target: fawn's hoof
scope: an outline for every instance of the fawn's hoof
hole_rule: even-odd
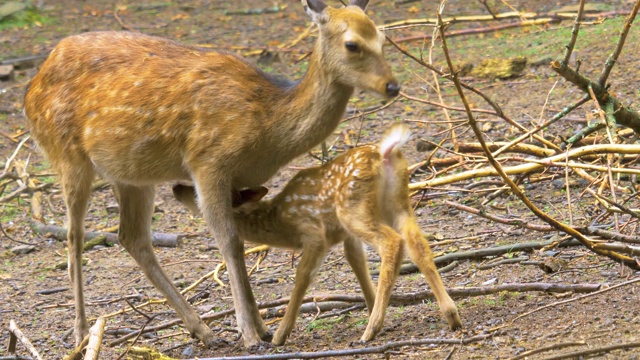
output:
[[[288,336],[284,334],[281,334],[279,333],[277,331],[272,340],[272,344],[277,345],[275,346],[280,346],[284,345]]]

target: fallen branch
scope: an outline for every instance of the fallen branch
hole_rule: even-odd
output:
[[[546,13],[520,12],[515,11],[488,15],[473,15],[451,16],[445,17],[441,20],[447,24],[466,22],[474,22],[500,20],[515,19],[521,19],[532,20],[551,17],[561,19],[572,19],[576,17],[576,12],[550,12]],[[390,30],[401,27],[422,25],[429,26],[435,26],[438,20],[437,18],[421,18],[417,19],[407,19],[388,23],[378,27],[382,30]],[[599,19],[616,16],[624,15],[628,15],[629,11],[614,11],[612,12],[596,12],[588,14],[584,17]]]
[[[514,318],[511,322],[512,323],[520,319],[540,311],[544,309],[579,300],[589,297],[597,295],[628,285],[635,283],[640,282],[640,278],[636,278],[607,288],[585,295],[579,297],[566,300],[549,304],[520,315]]]
[[[83,339],[79,345],[74,349],[72,353],[63,357],[63,360],[82,360],[84,357],[84,351],[89,341],[90,334],[87,334]]]
[[[615,232],[602,229],[596,227],[590,226],[591,227],[578,228],[581,232],[587,235],[596,235],[606,239],[613,240],[621,242],[632,243],[640,244],[640,236],[635,236],[622,234]]]
[[[573,159],[588,155],[611,154],[627,154],[636,155],[640,154],[640,145],[634,144],[597,144],[573,149],[567,152],[545,158],[535,163],[530,163],[506,167],[501,167],[502,172],[506,175],[525,174],[537,171],[541,171],[545,167],[544,163],[564,162],[568,159]],[[471,170],[452,175],[437,178],[425,181],[408,184],[411,191],[426,189],[432,187],[444,185],[480,177],[494,176],[499,175],[498,169],[491,167]]]
[[[473,259],[477,259],[492,256],[497,256],[520,251],[529,251],[541,249],[547,246],[554,244],[557,241],[551,240],[550,241],[522,243],[474,250],[451,253],[434,258],[434,261],[437,266],[448,263],[455,260]],[[407,273],[412,272],[418,272],[419,270],[415,264],[409,264],[402,267],[402,271]],[[561,242],[560,246],[565,247],[581,245],[577,240]]]
[[[564,293],[568,292],[583,293],[594,292],[601,288],[602,284],[560,284],[538,283],[515,283],[496,286],[461,288],[451,288],[446,290],[451,297],[465,297],[489,295],[506,291],[517,292],[531,292]],[[333,303],[342,308],[348,307],[349,303],[365,303],[363,295],[310,295],[303,298],[303,304],[313,303],[312,310],[317,311],[318,305],[327,311],[334,309],[329,306],[319,305],[321,303]],[[399,294],[391,294],[390,303],[396,305],[407,305],[420,304],[427,299],[434,299],[433,294],[429,289],[415,293]],[[174,319],[158,325],[129,333],[109,344],[109,346],[116,346],[143,333],[159,331],[182,323],[182,319]],[[221,319],[234,314],[236,310],[232,309],[202,315],[201,319],[206,323]],[[289,298],[284,298],[258,304],[258,309],[269,309],[289,304]],[[270,317],[277,316],[279,312],[266,310],[268,311],[261,311],[261,315]]]
[[[595,94],[599,104],[604,108],[608,101],[613,101],[614,115],[617,122],[632,129],[637,133],[640,134],[640,114],[639,114],[630,108],[625,106],[615,97],[608,92],[605,88],[600,86],[588,78],[582,75],[576,71],[568,67],[562,67],[560,61],[553,61],[550,68],[567,80],[575,85],[583,91],[588,93],[589,86],[591,86]]]
[[[476,28],[472,28],[446,32],[447,37],[464,36],[466,35],[483,34],[521,27],[545,25],[548,24],[558,24],[561,20],[560,18],[544,18],[519,21],[506,24]],[[396,39],[396,43],[406,42],[419,40],[422,41],[429,40],[434,36],[427,33],[412,36]]]
[[[575,341],[571,342],[568,342],[555,344],[541,348],[526,351],[508,360],[515,360],[524,359],[529,356],[553,350],[556,350],[568,347],[581,346],[587,345],[587,343],[583,341]]]
[[[19,328],[13,318],[10,322],[10,337],[15,340],[10,340],[14,345],[15,343],[16,339],[20,341],[30,353],[33,357],[39,360],[42,360],[42,358],[37,350]],[[12,349],[15,351],[15,344]],[[11,344],[8,348],[12,348]]]
[[[106,323],[105,318],[99,317],[94,325],[90,328],[89,333],[89,338],[84,359],[85,360],[95,360],[99,359],[100,348],[102,341],[104,333],[105,323]]]
[[[30,224],[33,231],[40,236],[47,236],[49,235],[57,239],[62,241],[67,239],[67,230],[68,229],[52,225],[46,225],[38,221],[31,219]],[[181,245],[184,235],[178,234],[156,233],[152,233],[152,243],[154,246],[165,247],[177,247]],[[85,243],[99,236],[104,236],[109,243],[118,244],[118,235],[113,233],[103,232],[86,232],[84,237]]]
[[[572,359],[580,359],[590,355],[600,354],[608,352],[615,350],[624,349],[629,349],[636,348],[640,347],[640,342],[634,342],[626,343],[622,344],[608,345],[579,351],[571,353],[563,354],[550,357],[544,358],[544,360],[549,360]]]
[[[453,345],[465,345],[482,341],[493,336],[493,334],[489,333],[461,339],[454,339],[440,338],[411,340],[391,342],[378,346],[351,349],[323,351],[317,352],[299,352],[291,353],[269,354],[253,355],[232,357],[198,358],[201,360],[273,360],[298,359],[315,359],[373,354],[383,354],[394,349],[404,347],[414,347],[426,345],[442,345],[446,344]]]
[[[479,265],[477,269],[484,270],[489,269],[495,267],[508,264],[513,264],[520,263],[529,259],[527,256],[521,256],[523,257],[519,257],[503,259],[489,263]]]

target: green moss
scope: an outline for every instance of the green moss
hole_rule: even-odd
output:
[[[0,31],[17,28],[22,28],[34,26],[41,26],[53,23],[53,19],[46,16],[41,13],[39,8],[28,3],[23,9],[12,13],[0,19]]]

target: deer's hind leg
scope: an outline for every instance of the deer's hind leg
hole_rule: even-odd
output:
[[[426,279],[438,302],[440,308],[452,331],[462,327],[462,323],[455,304],[446,291],[433,259],[433,254],[427,241],[422,235],[414,217],[407,217],[402,225],[402,232],[407,244],[408,253],[411,259],[418,267]]]
[[[59,167],[62,187],[67,211],[68,227],[67,237],[68,255],[68,270],[74,293],[75,307],[75,317],[74,332],[76,345],[77,347],[88,333],[88,325],[86,317],[83,288],[82,257],[84,238],[84,221],[91,193],[91,184],[95,175],[90,161],[74,159],[73,166],[65,166]]]
[[[154,206],[153,202],[155,193],[154,186],[132,186],[119,183],[114,185],[120,208],[119,242],[136,261],[152,284],[165,296],[169,304],[183,320],[187,329],[192,335],[200,340],[207,346],[214,345],[214,337],[212,331],[208,328],[189,304],[172,283],[161,267],[153,251],[151,240],[151,220]]]
[[[398,275],[403,253],[403,241],[399,234],[390,227],[377,221],[377,217],[372,214],[373,210],[364,204],[356,210],[339,209],[338,216],[342,225],[352,236],[361,241],[374,245],[377,249],[381,258],[381,267],[374,304],[366,330],[362,336],[360,341],[371,341],[382,328],[392,289]]]

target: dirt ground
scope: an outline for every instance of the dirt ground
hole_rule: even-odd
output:
[[[465,329],[451,333],[433,300],[408,305],[393,304],[388,310],[383,331],[370,344],[357,343],[366,326],[367,312],[362,307],[346,312],[312,312],[301,315],[286,345],[265,350],[262,354],[355,349],[414,339],[467,339],[484,334],[486,338],[466,344],[431,344],[399,347],[384,353],[345,357],[353,358],[478,359],[507,359],[537,348],[558,347],[527,357],[535,360],[603,346],[639,342],[638,283],[573,302],[552,306],[525,317],[516,318],[534,309],[581,294],[505,291],[489,295],[455,297]],[[62,0],[43,3],[30,19],[30,25],[0,27],[0,61],[47,53],[62,37],[86,31],[132,29],[193,44],[245,54],[265,70],[300,79],[307,65],[304,55],[313,48],[314,34],[289,49],[278,50],[278,46],[294,40],[310,23],[298,1],[280,2],[276,13],[240,14],[234,12],[274,7],[273,1],[255,0],[228,1],[196,0],[166,3],[144,0],[119,2]],[[10,237],[37,245],[33,253],[13,255],[6,252],[17,244],[0,235],[0,328],[0,357],[8,355],[9,321],[14,319],[45,359],[60,359],[73,349],[73,297],[66,271],[53,268],[65,258],[65,241],[35,234],[29,227],[29,196],[0,204],[0,221]],[[528,128],[552,116],[583,95],[552,72],[546,64],[561,57],[571,34],[572,19],[558,23],[450,38],[451,54],[457,62],[476,64],[485,59],[526,56],[528,64],[521,76],[504,80],[466,76],[464,80],[490,95],[511,118]],[[545,251],[515,252],[499,256],[497,260],[524,257],[517,263],[483,267],[495,258],[462,259],[456,267],[442,275],[448,288],[488,287],[514,283],[583,284],[616,285],[640,274],[576,246]],[[442,204],[446,199],[478,208],[488,193],[463,190],[475,180],[432,189],[413,198],[422,231],[438,236],[434,251],[440,254],[561,238],[561,233],[536,231],[495,223]],[[180,248],[156,247],[156,254],[176,284],[184,288],[215,268],[222,260],[203,221],[190,215],[172,196],[169,183],[158,187],[153,231],[186,235]],[[92,318],[130,308],[125,297],[135,306],[160,296],[119,245],[88,250],[84,270],[88,317]],[[328,141],[331,157],[355,143],[375,142],[389,125],[402,120],[411,127],[414,136],[404,151],[411,164],[424,160],[428,153],[416,151],[421,140],[441,141],[449,135],[441,109],[403,98],[382,111],[344,123]],[[210,327],[229,344],[217,349],[205,349],[176,325],[139,338],[136,345],[153,347],[174,358],[204,358],[249,355],[238,336],[233,315],[211,322]],[[574,201],[568,206],[564,189],[564,170],[548,181],[523,183],[527,194],[541,209],[567,223],[570,209],[575,224],[586,225],[604,210],[588,196],[579,197],[589,184],[572,177]],[[22,112],[24,89],[43,59],[16,69],[14,78],[0,81],[0,164],[7,160],[28,128]],[[602,24],[585,24],[585,33],[579,37],[572,63],[581,61],[581,73],[596,77],[615,45],[625,16],[612,16]],[[250,278],[259,303],[290,296],[295,272],[290,251],[271,250]],[[609,81],[614,92],[624,104],[638,110],[640,102],[640,32],[634,27]],[[308,294],[359,295],[359,288],[339,246],[329,254]],[[386,46],[387,55],[406,94],[438,102],[431,73],[398,52],[394,47]],[[64,226],[65,216],[56,176],[30,140],[17,156],[30,161],[30,171],[41,175],[38,181],[55,183],[46,191],[44,213],[47,224]],[[435,2],[373,1],[368,12],[377,23],[434,16]],[[129,332],[146,325],[147,317],[130,312],[108,318],[101,358],[114,360],[127,349],[126,344],[109,345]],[[87,230],[103,230],[119,224],[113,196],[109,187],[96,190],[86,220]],[[200,295],[193,302],[200,313],[225,311],[232,308],[231,291],[208,278],[188,296]],[[584,126],[592,117],[593,106],[584,106],[543,133],[555,144]],[[507,192],[493,200],[483,209],[497,215],[539,222],[518,200]],[[487,140],[504,141],[520,133],[497,117],[479,114]],[[312,156],[303,156],[279,172],[267,185],[271,194],[277,193],[299,168],[319,164]],[[514,9],[544,13],[577,4],[577,1],[509,1]],[[428,289],[420,274],[401,275],[393,293],[410,294]],[[450,15],[488,14],[481,2],[449,1],[445,12]],[[153,318],[148,327],[174,319],[175,314],[167,305],[141,306],[140,311]],[[631,11],[632,1],[587,1],[595,12]],[[348,109],[361,110],[380,105],[380,99],[358,90]],[[614,350],[586,357],[612,359],[637,359],[638,348]],[[432,32],[432,27],[421,26],[387,32],[395,40]],[[444,101],[453,106],[461,106],[450,81],[441,80]],[[494,26],[496,21],[453,24],[448,31]],[[536,264],[553,258],[562,265],[556,273],[546,273]],[[475,141],[464,123],[457,130],[461,141]],[[423,41],[402,42],[411,53],[419,54]],[[379,256],[369,248],[370,267],[373,271],[379,267]],[[440,46],[434,49],[435,65],[445,66]],[[429,169],[416,172],[415,181],[425,180],[434,173]],[[502,1],[488,1],[499,12],[511,11]],[[490,108],[481,98],[471,97],[473,107]],[[637,235],[637,220],[624,229],[628,235]],[[466,119],[463,113],[453,111],[452,120]],[[67,289],[47,295],[37,292],[59,288]],[[256,254],[246,258],[250,267],[257,262]],[[640,209],[638,197],[627,206]],[[29,355],[19,344],[18,355]],[[627,215],[620,215],[620,223],[630,220]],[[442,150],[435,157],[451,156]],[[269,319],[273,331],[279,323]],[[266,46],[270,53],[258,55]]]

